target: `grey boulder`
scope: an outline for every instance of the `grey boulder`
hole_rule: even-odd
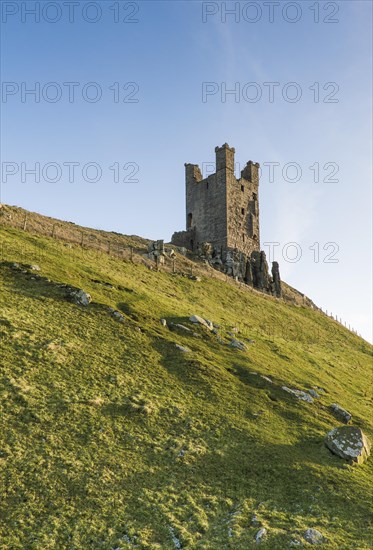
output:
[[[314,545],[317,544],[321,544],[326,541],[325,540],[325,539],[321,532],[315,529],[310,528],[309,530],[308,528],[304,534],[304,537],[307,542]]]
[[[289,388],[285,386],[282,386],[282,389],[288,393],[292,394],[293,395],[299,399],[305,401],[309,403],[313,403],[313,398],[307,393],[301,390]]]
[[[214,327],[212,322],[204,319],[201,317],[197,315],[192,315],[188,320],[195,324],[200,324],[205,327],[209,330],[212,331]]]
[[[236,339],[232,339],[229,345],[230,347],[241,350],[241,351],[245,351],[246,349],[246,347],[244,343]]]
[[[333,403],[330,407],[335,417],[340,420],[347,424],[351,421],[352,417],[351,413],[350,413],[338,405],[339,404]]]
[[[261,528],[256,534],[255,539],[256,543],[260,543],[266,537],[267,531],[265,528]]]
[[[189,353],[191,350],[189,348],[182,346],[178,344],[175,344],[176,348],[180,351],[184,353]]]
[[[91,301],[91,295],[87,293],[81,289],[76,289],[78,290],[73,290],[69,293],[71,299],[75,304],[84,306],[88,306]]]
[[[371,445],[368,439],[360,428],[351,426],[342,426],[329,431],[325,438],[325,444],[330,451],[336,455],[352,464],[354,463],[361,464],[366,461],[370,454]]]

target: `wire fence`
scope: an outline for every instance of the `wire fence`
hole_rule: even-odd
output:
[[[118,257],[131,258],[134,247],[127,243],[128,239],[119,235],[116,238],[115,234],[107,234],[104,232],[94,231],[84,228],[79,228],[70,222],[62,223],[35,215],[23,214],[13,211],[10,213],[6,213],[1,218],[2,225],[18,228],[33,234],[40,235],[63,241],[68,244],[76,245],[80,247],[110,254]],[[144,251],[146,250],[144,245]]]
[[[37,214],[29,213],[17,208],[13,208],[5,210],[0,210],[0,225],[20,229],[31,234],[47,237],[63,243],[67,246],[67,252],[81,259],[85,253],[90,256],[105,254],[116,259],[134,263],[142,263],[152,270],[173,272],[192,277],[196,277],[197,272],[206,276],[220,278],[228,281],[228,276],[215,270],[209,266],[202,264],[196,268],[195,262],[183,255],[174,253],[179,247],[165,246],[165,254],[158,254],[157,251],[149,252],[149,245],[152,241],[136,237],[130,237],[116,233],[79,227],[70,222],[60,222]],[[41,259],[43,254],[43,247],[40,246],[38,258]],[[3,258],[5,251],[2,242]],[[23,251],[26,255],[27,246]]]

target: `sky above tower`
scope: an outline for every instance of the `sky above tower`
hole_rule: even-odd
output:
[[[98,2],[2,1],[1,66],[2,89],[1,106],[1,201],[79,224],[169,241],[173,232],[185,228],[184,162],[199,164],[204,176],[214,172],[215,147],[227,142],[236,149],[236,172],[241,171],[249,159],[260,163],[261,246],[269,259],[279,261],[282,279],[311,297],[318,305],[354,327],[364,338],[371,340],[371,191],[372,3],[368,1],[314,2],[255,2],[143,1],[133,2],[105,0]]]

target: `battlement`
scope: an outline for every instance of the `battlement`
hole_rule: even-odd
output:
[[[259,183],[259,173],[260,165],[259,163],[255,163],[250,160],[251,161],[248,161],[245,167],[241,172],[241,176],[242,178],[248,180],[246,181],[254,182],[254,181]]]
[[[216,172],[223,170],[231,170],[234,174],[234,162],[235,148],[230,148],[226,142],[222,147],[215,147],[216,163]]]

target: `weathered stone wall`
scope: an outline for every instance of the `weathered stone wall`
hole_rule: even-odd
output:
[[[237,179],[234,173],[234,159],[235,149],[226,144],[215,148],[216,160],[216,172],[203,180],[199,165],[185,164],[186,180],[186,224],[187,232],[178,232],[173,235],[172,242],[179,246],[184,246],[194,251],[198,250],[203,242],[209,242],[222,254],[231,249],[249,255],[254,250],[260,250],[258,189],[259,183],[259,165],[249,162],[241,173],[241,177]]]
[[[235,150],[225,143],[222,147],[215,147],[216,161],[216,172],[203,180],[199,165],[185,164],[186,180],[186,231],[174,233],[171,243],[191,250],[215,268],[264,292],[281,297],[281,283],[278,265],[275,261],[272,267],[272,276],[270,275],[265,253],[260,251],[259,202],[259,164],[249,161],[237,179],[234,172],[235,164],[234,160]]]
[[[187,229],[189,230],[176,232],[172,235],[172,244],[179,247],[183,247],[189,250],[192,250],[191,242],[192,243],[196,242],[194,229]]]
[[[207,241],[217,246],[223,245],[226,246],[227,230],[227,217],[225,177],[222,177],[225,171],[220,171],[220,174],[213,174],[204,179],[197,179],[200,172],[198,166],[186,164],[186,227],[195,229],[195,240],[187,247],[195,251],[202,242]]]
[[[228,248],[235,249],[242,251],[249,256],[253,250],[260,250],[259,217],[259,202],[258,198],[259,176],[259,164],[255,164],[250,161],[241,172],[241,176],[238,180],[234,177],[227,177],[227,183],[228,235]]]

